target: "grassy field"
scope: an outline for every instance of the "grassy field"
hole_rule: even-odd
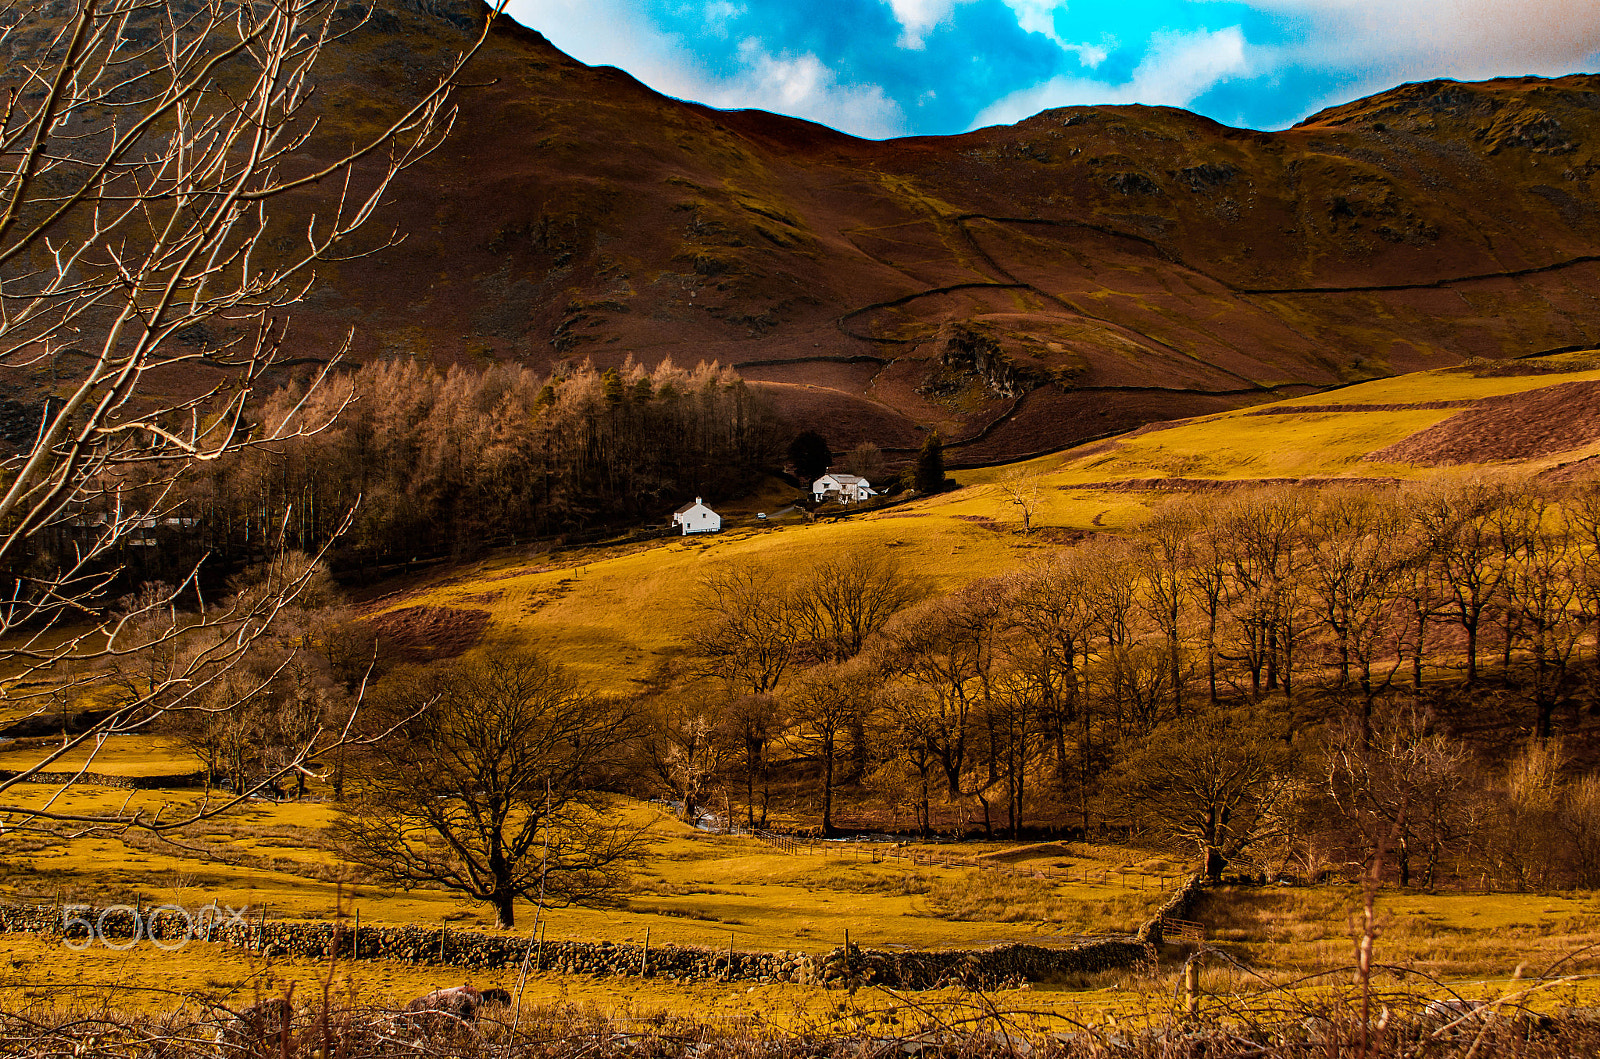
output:
[[[1130,931],[1165,898],[1161,890],[1056,882],[959,867],[915,865],[864,844],[841,844],[814,855],[778,854],[756,839],[699,833],[652,807],[628,802],[617,810],[650,825],[650,849],[617,907],[549,911],[547,938],[650,943],[821,952],[838,946],[846,929],[859,945],[891,948],[978,947],[1013,941],[1065,945],[1077,934]],[[335,811],[325,803],[253,803],[235,817],[195,829],[177,845],[84,838],[53,845],[10,837],[3,848],[8,896],[50,901],[169,903],[195,909],[210,903],[291,919],[348,921],[358,908],[363,925],[436,924],[492,933],[492,917],[484,907],[438,891],[385,889],[338,868],[324,831]],[[1556,972],[1586,977],[1540,993],[1541,1005],[1600,1002],[1600,952],[1587,948],[1600,933],[1600,894],[1428,894],[1385,892],[1379,896],[1379,950],[1384,988],[1425,981],[1426,988],[1486,997],[1577,953]],[[280,992],[291,982],[300,997],[319,995],[325,981],[340,995],[369,1000],[409,996],[447,984],[510,985],[508,972],[474,974],[453,967],[365,961],[334,967],[308,960],[263,960],[244,952],[196,943],[170,955],[143,943],[125,952],[67,950],[55,939],[0,934],[0,1002],[91,997],[136,984],[152,1007],[169,1007],[186,995],[244,998]],[[1347,983],[1363,900],[1359,889],[1331,886],[1277,889],[1225,888],[1209,896],[1190,914],[1208,929],[1208,990],[1263,998],[1290,982],[1315,991]],[[535,974],[527,993],[529,1003],[580,1003],[612,1016],[670,1012],[801,1020],[836,1015],[839,996],[818,988],[779,984],[679,983],[614,976],[595,977]],[[1159,969],[1076,977],[1006,993],[995,1002],[1089,1017],[1144,1010],[1169,999],[1188,947],[1168,947]],[[958,853],[1026,868],[1179,872],[1185,865],[1156,852],[1079,843],[1021,847],[999,842],[963,844]],[[62,808],[177,809],[193,792],[124,792],[84,786],[60,797]],[[899,1002],[886,994],[860,998],[865,1011],[886,1014]],[[955,1001],[954,993],[916,1001]]]
[[[54,772],[83,770],[117,776],[168,776],[196,772],[200,767],[198,759],[189,753],[178,739],[159,735],[111,737],[98,747],[87,745],[75,748],[52,763],[48,770]],[[49,752],[50,747],[32,742],[22,749],[0,747],[0,770],[16,770],[33,765]]]
[[[826,852],[800,856],[775,852],[756,839],[696,832],[652,806],[619,802],[617,813],[648,828],[649,848],[618,908],[551,910],[547,936],[582,940],[641,941],[648,928],[654,943],[723,946],[768,950],[826,951],[840,944],[847,927],[858,944],[916,948],[971,947],[1021,940],[1048,941],[1070,934],[1132,931],[1163,895],[1118,884],[1064,884],[978,872],[973,868],[915,866],[868,844],[836,844]],[[197,908],[214,900],[234,908],[267,908],[272,918],[329,919],[360,909],[364,923],[450,925],[492,931],[494,918],[488,907],[437,890],[386,890],[338,868],[326,830],[336,812],[330,804],[255,802],[223,821],[197,826],[167,843],[142,838],[132,847],[115,838],[81,838],[58,844],[10,837],[4,849],[8,890],[40,900],[67,899],[104,904],[113,899]],[[1173,871],[1179,866],[1148,852],[1079,844],[1052,852],[1041,862],[1052,869]],[[179,812],[193,792],[127,792],[81,786],[56,801],[58,810],[115,809]],[[962,847],[964,857],[984,851]]]
[[[653,807],[626,802],[617,811],[650,825],[649,851],[615,908],[549,910],[545,937],[580,940],[673,944],[824,953],[842,943],[845,929],[858,945],[894,948],[979,947],[1013,941],[1068,945],[1076,934],[1131,932],[1165,898],[1161,890],[1045,881],[964,867],[919,867],[866,844],[842,844],[806,855],[778,854],[756,839],[696,832]],[[254,803],[226,821],[197,827],[171,844],[82,837],[63,844],[4,839],[5,899],[157,905],[261,910],[274,919],[350,920],[358,909],[363,925],[417,925],[494,932],[487,907],[438,891],[385,889],[339,869],[324,832],[334,813],[327,804]],[[168,954],[145,942],[124,952],[67,950],[56,939],[0,934],[0,1003],[47,1000],[59,1002],[144,990],[142,1002],[165,1009],[190,995],[251,1000],[294,986],[298,996],[318,995],[327,980],[339,995],[371,1000],[409,996],[468,978],[479,985],[512,985],[513,972],[471,974],[459,968],[364,960],[337,968],[307,960],[264,961],[247,953],[199,942]],[[783,984],[678,983],[622,977],[570,977],[548,972],[534,976],[527,993],[529,1003],[580,1003],[612,1015],[669,1012],[793,1019],[831,1013],[837,1000],[824,990]],[[1144,851],[1074,843],[1026,850],[1006,863],[1054,869],[1176,871],[1179,865]],[[126,792],[82,786],[59,797],[60,809],[178,810],[193,792]],[[1134,1001],[1127,972],[1058,983],[1061,1003],[1114,1008]],[[962,847],[962,856],[1004,853],[1005,846]],[[868,1008],[892,1006],[892,998],[861,998]],[[531,927],[532,908],[523,907],[521,928]]]
[[[490,618],[482,645],[542,646],[591,687],[626,692],[673,653],[693,615],[696,581],[717,564],[758,560],[782,578],[830,555],[858,549],[887,551],[940,590],[1038,561],[1081,533],[1133,530],[1165,493],[1085,485],[1141,478],[1420,477],[1433,471],[1361,458],[1456,414],[1454,409],[1365,410],[1256,415],[1257,408],[1211,416],[1031,461],[1042,498],[1033,535],[1025,537],[998,468],[958,472],[959,489],[839,521],[809,521],[787,508],[794,494],[775,479],[726,512],[729,530],[715,536],[555,554],[513,554],[388,586],[389,594],[368,604],[371,615],[424,606],[487,611]],[[747,839],[696,833],[649,806],[618,808],[652,823],[652,847],[621,907],[551,911],[550,938],[651,942],[824,952],[850,936],[866,946],[962,947],[1132,929],[1160,900],[1154,892],[1000,877],[966,868],[929,868],[853,855],[787,857]],[[267,909],[274,918],[331,919],[360,909],[364,923],[492,927],[484,908],[437,891],[387,891],[338,866],[327,841],[330,805],[261,803],[183,837],[182,845],[86,838],[51,845],[12,837],[0,849],[6,891],[33,899],[224,905]],[[1600,904],[1593,895],[1385,896],[1382,944],[1388,960],[1456,982],[1497,983],[1523,963],[1551,963],[1600,933]],[[1197,912],[1237,967],[1217,971],[1219,988],[1256,989],[1263,976],[1292,976],[1349,963],[1356,894],[1339,888],[1228,892]],[[160,980],[160,990],[320,989],[319,965],[256,965],[245,954],[193,950],[173,958],[141,946],[125,954],[68,954],[46,940],[0,935],[0,997],[24,995],[47,969],[57,983],[91,991],[113,982]],[[740,987],[612,980],[585,983],[544,974],[528,996],[537,1002],[582,999],[614,1014],[650,1010],[815,1012],[833,1003],[793,986]],[[1285,408],[1472,400],[1600,377],[1589,368],[1569,373],[1485,378],[1449,370],[1369,383],[1282,403]],[[196,764],[177,742],[158,736],[113,740],[95,754],[92,770],[131,776],[193,771]],[[339,971],[338,987],[389,996],[461,980],[459,969],[372,964]],[[57,807],[179,812],[195,791],[126,792],[85,786],[59,795]],[[1103,1012],[1171,989],[1164,973],[1136,980],[1127,975],[1056,985],[1064,1003],[1085,1003],[1084,989],[1105,990],[1091,1003]],[[1047,855],[1048,865],[1178,871],[1182,865],[1149,852],[1076,845]],[[0,770],[32,762],[32,752],[0,749]],[[38,786],[22,797],[43,800],[52,790]],[[963,855],[1005,852],[968,844]],[[1576,451],[1541,461],[1544,465],[1588,454]]]
[[[1285,401],[1201,417],[1040,458],[1018,466],[1043,474],[1046,484],[1070,490],[1073,485],[1127,479],[1180,477],[1234,480],[1317,477],[1425,477],[1434,471],[1414,464],[1371,461],[1363,458],[1458,414],[1459,408],[1328,411],[1331,406],[1382,406],[1470,400],[1524,393],[1566,383],[1600,380],[1592,351],[1538,359],[1548,374],[1481,377],[1457,370],[1443,369],[1368,382]],[[995,484],[1009,468],[988,468],[957,475],[964,485]],[[1531,470],[1593,454],[1600,444],[1533,462]]]

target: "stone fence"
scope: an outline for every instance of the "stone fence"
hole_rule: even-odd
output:
[[[58,785],[78,784],[136,790],[201,787],[205,782],[205,772],[199,772],[177,775],[126,776],[89,772],[62,771],[58,772],[38,772],[27,776],[22,782]],[[18,771],[0,770],[0,780],[14,780],[23,774]]]
[[[748,952],[686,946],[651,946],[608,942],[530,941],[522,937],[412,926],[355,928],[342,924],[294,921],[265,921],[249,915],[222,922],[170,910],[143,911],[121,906],[105,908],[0,905],[0,931],[54,934],[78,948],[91,941],[91,929],[102,939],[133,939],[137,918],[140,935],[162,948],[176,949],[188,940],[212,941],[268,956],[324,960],[335,954],[344,959],[382,959],[487,970],[521,966],[526,959],[529,970],[573,974],[649,976],[678,980],[717,980],[834,985],[877,985],[916,990],[953,985],[980,988],[1137,966],[1153,959],[1155,946],[1142,937],[1100,938],[1061,948],[1012,943],[979,950],[891,951],[841,946],[821,955],[792,952]]]
[[[1141,926],[1135,937],[1138,942],[1159,945],[1162,941],[1162,923],[1164,919],[1183,919],[1188,915],[1204,889],[1207,881],[1203,874],[1195,874],[1184,882],[1161,908]]]

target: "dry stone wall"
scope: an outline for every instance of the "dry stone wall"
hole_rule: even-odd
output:
[[[1153,945],[1159,945],[1162,941],[1162,921],[1166,918],[1181,919],[1187,916],[1200,896],[1207,882],[1206,875],[1196,873],[1183,883],[1154,915],[1141,926],[1135,940]]]
[[[169,775],[131,776],[105,774],[90,772],[38,772],[24,776],[20,771],[0,770],[0,780],[15,780],[22,776],[22,782],[53,785],[86,785],[135,790],[200,787],[205,783],[205,772]]]
[[[980,988],[1137,966],[1154,959],[1154,947],[1147,939],[1132,937],[1099,939],[1060,949],[1016,943],[978,950],[893,951],[840,946],[827,953],[747,952],[685,946],[650,946],[605,942],[549,941],[531,944],[526,938],[426,927],[362,927],[358,933],[344,924],[258,920],[248,916],[214,924],[174,910],[148,912],[116,906],[106,909],[73,907],[71,925],[63,932],[63,912],[55,906],[0,906],[0,931],[57,934],[78,947],[90,940],[88,923],[103,939],[133,938],[137,916],[141,937],[170,948],[188,939],[217,942],[269,956],[325,960],[337,952],[341,959],[380,959],[455,966],[479,970],[520,967],[525,959],[531,969],[570,974],[649,976],[674,980],[723,980],[833,985],[881,985],[903,989],[926,989],[952,985]]]

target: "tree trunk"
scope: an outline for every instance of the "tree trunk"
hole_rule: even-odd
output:
[[[823,743],[823,788],[821,832],[824,838],[833,837],[835,832],[832,817],[832,800],[834,781],[834,752],[833,739],[830,735]]]
[[[502,890],[490,896],[489,901],[496,913],[496,926],[500,929],[510,929],[515,926],[514,893]]]
[[[1420,694],[1423,686],[1423,659],[1427,622],[1427,615],[1423,612],[1419,612],[1417,618],[1417,641],[1413,655],[1413,689],[1415,693]]]
[[[930,793],[927,773],[925,769],[920,775],[920,796],[918,804],[919,828],[921,835],[925,838],[931,836],[931,816]]]
[[[1474,619],[1463,623],[1467,639],[1466,651],[1468,668],[1467,683],[1470,685],[1477,684],[1479,675],[1478,664],[1478,621]]]
[[[865,716],[860,710],[854,712],[850,718],[849,729],[851,744],[851,770],[846,782],[854,783],[859,782],[866,772],[868,753],[868,746],[865,728]]]
[[[1202,847],[1202,870],[1210,882],[1214,884],[1220,883],[1222,871],[1227,862],[1218,848],[1214,845],[1208,843]]]

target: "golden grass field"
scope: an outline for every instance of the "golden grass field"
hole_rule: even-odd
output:
[[[1134,478],[1424,477],[1432,470],[1360,459],[1442,420],[1454,410],[1351,411],[1259,416],[1246,408],[1030,461],[1043,498],[1028,537],[1003,485],[1005,467],[957,472],[959,489],[834,522],[781,514],[793,493],[771,479],[747,502],[727,506],[727,530],[715,536],[552,554],[510,554],[407,582],[367,607],[372,614],[423,605],[487,610],[491,618],[483,644],[542,647],[596,689],[627,691],[672,653],[691,619],[696,581],[717,564],[759,560],[783,577],[829,555],[860,548],[889,552],[939,590],[1044,559],[1071,533],[1132,530],[1166,494],[1083,486]],[[619,804],[618,811],[651,822],[652,845],[621,908],[551,910],[548,937],[584,939],[681,944],[823,951],[850,937],[866,946],[961,947],[1135,928],[1161,895],[1111,886],[999,883],[968,868],[931,868],[845,856],[782,856],[749,839],[695,833],[654,807]],[[360,911],[364,923],[492,928],[485,909],[437,891],[388,891],[339,868],[324,831],[336,811],[331,805],[255,803],[182,839],[193,848],[86,838],[59,845],[9,839],[0,890],[36,899],[112,900],[266,908],[274,918],[327,919]],[[1600,899],[1593,895],[1383,895],[1380,957],[1472,989],[1495,990],[1525,962],[1531,973],[1600,935]],[[69,953],[53,940],[0,934],[0,1003],[27,998],[47,979],[69,993],[134,982],[181,993],[274,992],[292,980],[300,994],[319,991],[328,968],[308,963],[258,964],[249,955],[197,945],[171,957],[143,944],[126,953]],[[1218,989],[1257,990],[1268,981],[1350,964],[1357,894],[1342,887],[1226,892],[1200,908],[1215,941],[1247,967],[1212,971]],[[806,1017],[837,1011],[837,996],[797,986],[582,979],[535,975],[530,1001],[587,1003],[617,1015],[654,1011]],[[1598,370],[1485,379],[1446,370],[1374,382],[1283,403],[1284,407],[1461,400],[1600,378]],[[1169,968],[1153,976],[1118,974],[1019,993],[1005,1003],[1082,1005],[1100,1014],[1161,1001],[1173,986]],[[391,998],[462,980],[461,969],[365,962],[333,970],[335,990]],[[192,771],[197,765],[177,742],[158,736],[113,740],[94,754],[93,771],[144,776]],[[128,792],[80,786],[59,795],[57,807],[177,812],[195,791]],[[1147,851],[1073,845],[1064,863],[1177,872],[1181,862]],[[0,770],[29,763],[35,751],[0,751]],[[1579,983],[1544,997],[1596,999],[1593,986]],[[1580,450],[1540,460],[1540,467],[1591,455]],[[40,785],[23,797],[44,801],[53,791]],[[1587,954],[1571,966],[1600,973]]]
[[[491,617],[486,643],[536,645],[550,652],[593,687],[628,691],[675,647],[692,616],[696,581],[715,565],[759,560],[781,577],[799,572],[823,557],[858,548],[889,552],[940,590],[1048,557],[1060,532],[1129,531],[1171,493],[1082,487],[1139,478],[1423,478],[1437,471],[1406,464],[1363,462],[1361,458],[1456,414],[1456,409],[1257,415],[1260,405],[1074,449],[1014,466],[1036,476],[1041,498],[1031,537],[1021,535],[1021,516],[1001,481],[1011,467],[955,472],[960,489],[836,521],[805,522],[795,515],[759,522],[756,511],[775,514],[794,497],[771,479],[751,501],[728,506],[725,532],[616,549],[590,549],[565,555],[505,555],[425,580],[384,598],[375,613],[422,605],[488,610]],[[1280,408],[1337,404],[1370,405],[1464,400],[1529,391],[1563,383],[1600,380],[1600,369],[1486,379],[1446,369],[1365,383],[1279,403]],[[1544,358],[1554,368],[1591,364],[1586,354]],[[1530,469],[1589,456],[1596,447],[1535,462]]]

